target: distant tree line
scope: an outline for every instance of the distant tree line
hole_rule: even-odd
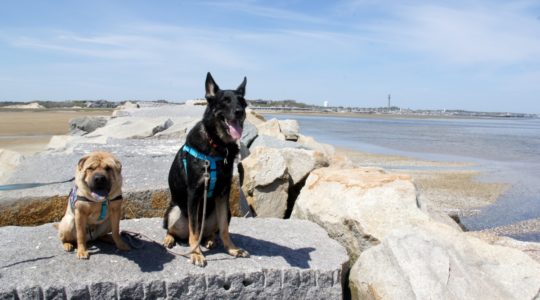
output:
[[[297,100],[269,100],[258,99],[254,100],[249,100],[247,101],[249,105],[253,106],[262,107],[286,107],[303,108],[307,108],[318,107],[313,105],[307,104],[300,102],[295,101]]]

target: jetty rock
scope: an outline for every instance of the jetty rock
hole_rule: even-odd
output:
[[[83,135],[92,132],[101,127],[105,126],[110,118],[102,116],[86,116],[82,117],[74,118],[69,121],[70,133],[72,135],[80,134]]]
[[[322,168],[311,172],[295,203],[291,217],[310,220],[325,228],[329,235],[341,243],[347,250],[353,265],[350,273],[349,286],[353,299],[536,299],[540,291],[540,264],[524,252],[513,248],[494,245],[461,231],[458,226],[450,226],[436,221],[421,209],[414,184],[408,175],[387,173],[379,168]]]
[[[240,162],[240,168],[242,171],[242,189],[257,216],[262,217],[276,217],[281,218],[286,217],[286,210],[292,206],[299,190],[304,186],[304,182],[311,171],[323,167],[328,166],[328,161],[321,153],[311,150],[288,148],[255,147],[251,154]]]
[[[33,227],[0,227],[2,254],[0,258],[0,299],[231,299],[342,299],[348,263],[346,251],[316,224],[307,221],[252,218],[248,219],[232,218],[230,227],[232,241],[252,254],[249,258],[234,258],[226,254],[221,244],[211,250],[204,251],[208,264],[204,269],[191,264],[189,260],[166,251],[160,244],[142,239],[132,240],[139,248],[124,252],[117,251],[114,245],[98,242],[91,243],[89,260],[78,260],[74,252],[64,252],[53,226],[49,224]],[[166,232],[161,228],[162,219],[145,219],[125,220],[121,222],[121,229],[140,233],[152,239],[161,240]],[[172,249],[176,252],[187,252],[189,247],[177,245]]]
[[[379,168],[356,168],[352,169],[330,168],[322,168],[311,172],[297,199],[290,218],[306,219],[316,223],[326,229],[331,237],[337,240],[346,247],[353,263],[356,261],[361,252],[380,243],[392,230],[412,223],[429,222],[429,217],[418,208],[416,197],[416,188],[408,175],[398,174],[390,174]]]
[[[257,215],[261,217],[272,217],[283,218],[287,208],[287,204],[289,181],[289,176],[287,172],[287,165],[285,159],[281,155],[278,149],[270,148],[256,148],[250,155],[241,162],[241,167],[242,189],[252,207]]]
[[[350,272],[350,286],[353,299],[514,299],[538,299],[540,295],[540,264],[521,251],[506,247],[491,245],[481,240],[458,231],[442,223],[432,222],[416,226],[407,226],[397,228],[378,245],[363,252]]]
[[[7,182],[7,178],[14,172],[19,164],[24,158],[24,156],[18,152],[5,149],[0,149],[0,184]]]

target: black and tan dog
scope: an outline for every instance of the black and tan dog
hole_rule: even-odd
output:
[[[104,237],[112,232],[112,238],[118,249],[123,250],[130,250],[129,246],[122,241],[119,232],[119,225],[121,216],[122,198],[122,178],[121,174],[122,166],[118,159],[108,152],[93,152],[80,159],[76,168],[75,185],[71,192],[65,214],[58,226],[59,236],[65,251],[73,251],[75,242],[77,249],[77,257],[81,259],[88,259],[89,255],[86,245],[88,241]]]
[[[168,231],[163,244],[170,248],[174,246],[176,239],[187,241],[193,250],[190,256],[192,263],[201,266],[206,266],[206,261],[198,244],[201,233],[203,240],[203,245],[207,248],[213,247],[215,235],[218,231],[225,248],[230,255],[237,257],[249,257],[248,252],[235,246],[229,237],[229,224],[231,216],[229,205],[229,197],[234,161],[239,149],[237,143],[242,134],[243,123],[246,116],[245,111],[247,104],[244,98],[246,82],[246,77],[236,90],[221,90],[213,79],[209,72],[205,82],[207,106],[202,121],[198,122],[189,132],[184,145],[178,152],[175,157],[169,172],[169,184],[171,195],[171,201],[164,218],[164,228]],[[207,190],[207,207],[206,214],[203,218],[203,205],[205,188],[204,179],[206,164],[209,180]],[[201,232],[201,226],[204,219],[204,232]]]

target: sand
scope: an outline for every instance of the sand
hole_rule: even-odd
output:
[[[44,150],[50,139],[54,135],[61,135],[66,134],[70,131],[68,125],[70,119],[83,116],[111,116],[112,109],[78,109],[74,110],[68,109],[51,110],[47,109],[39,110],[7,109],[0,109],[0,149],[6,149],[16,151],[25,154],[31,154]]]

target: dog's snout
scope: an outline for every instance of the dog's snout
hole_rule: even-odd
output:
[[[244,110],[240,108],[236,108],[235,113],[236,118],[240,119],[241,118],[244,116]]]
[[[96,174],[93,179],[95,184],[98,185],[105,185],[107,182],[107,177],[102,174]]]

